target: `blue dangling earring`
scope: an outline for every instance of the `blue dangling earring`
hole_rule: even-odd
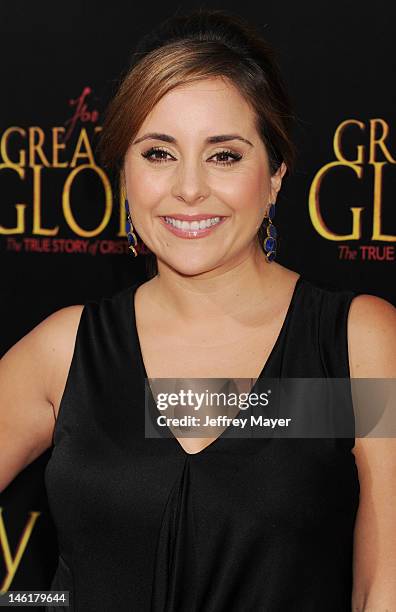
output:
[[[270,205],[267,218],[268,220],[268,224],[266,228],[267,236],[264,240],[263,244],[266,254],[266,259],[267,263],[271,263],[275,259],[276,255],[276,251],[277,243],[276,239],[277,237],[277,231],[275,225],[271,222],[275,214],[275,203],[271,204]]]
[[[129,206],[127,198],[125,201],[126,216],[127,214],[126,224],[125,226],[129,245],[129,249],[133,252],[135,258],[138,254],[135,248],[137,244],[137,241],[129,211]]]

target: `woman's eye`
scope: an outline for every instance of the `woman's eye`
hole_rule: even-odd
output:
[[[221,151],[212,156],[210,159],[214,158],[218,158],[218,161],[213,162],[216,164],[223,165],[231,165],[239,161],[242,157],[242,155],[231,151]]]
[[[169,152],[163,149],[157,148],[150,148],[149,150],[143,153],[142,152],[142,156],[150,161],[150,162],[159,163],[168,161],[169,160],[165,157],[170,154]]]

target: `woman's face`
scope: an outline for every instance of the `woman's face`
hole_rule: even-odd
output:
[[[164,264],[187,276],[229,269],[237,265],[256,250],[256,235],[271,202],[275,202],[286,167],[282,165],[276,174],[271,177],[266,149],[255,127],[255,114],[234,85],[221,78],[211,78],[174,89],[165,95],[146,118],[127,152],[124,165],[125,185],[133,225],[144,242],[157,257],[159,267]]]

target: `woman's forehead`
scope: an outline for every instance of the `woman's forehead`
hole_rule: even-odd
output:
[[[144,120],[139,131],[139,136],[144,131],[163,131],[172,129],[181,134],[190,133],[200,133],[203,139],[210,135],[244,131],[247,139],[254,134],[255,128],[255,114],[237,88],[221,80],[204,80],[176,87],[164,95],[157,103]]]

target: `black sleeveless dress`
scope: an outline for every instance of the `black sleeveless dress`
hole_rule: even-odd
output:
[[[273,438],[241,439],[227,436],[227,431],[198,454],[187,454],[175,438],[145,438],[144,403],[146,374],[136,327],[134,293],[140,281],[112,296],[84,303],[73,356],[54,432],[53,450],[45,472],[48,500],[58,534],[59,562],[50,589],[70,591],[70,612],[325,612],[351,612],[353,531],[359,500],[359,481],[353,452],[354,438],[332,439]],[[322,287],[300,276],[279,335],[258,380],[268,377],[349,377],[347,338],[347,314],[355,292]]]

